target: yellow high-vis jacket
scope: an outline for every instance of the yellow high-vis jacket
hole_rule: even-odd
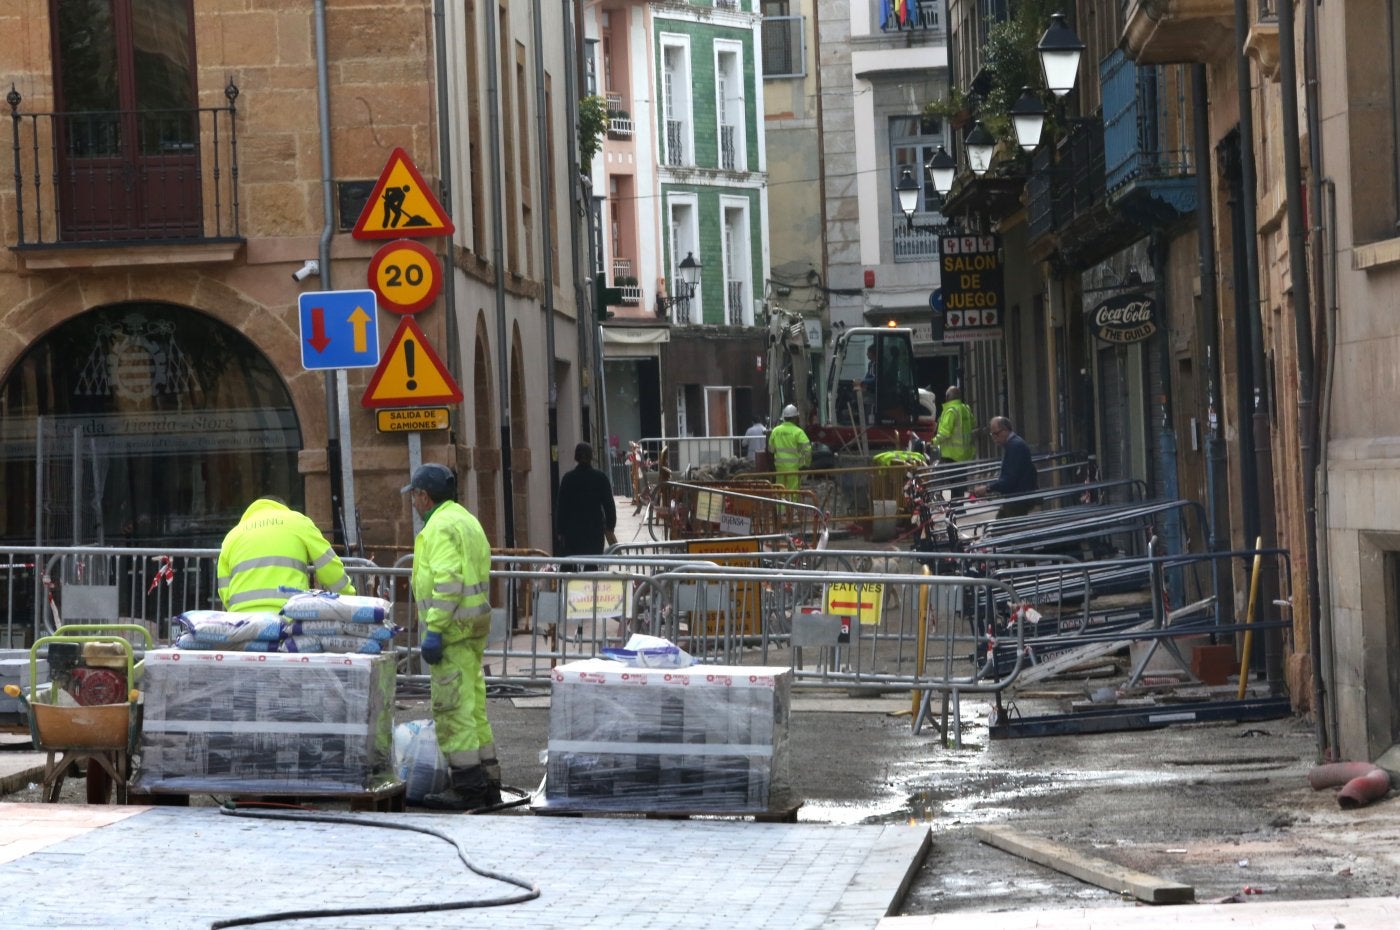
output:
[[[449,500],[439,504],[425,516],[425,522],[415,541],[411,587],[418,608],[420,625],[443,636],[446,643],[488,635],[490,624],[489,582],[491,552],[489,542],[478,520],[460,504]]]
[[[355,593],[341,561],[321,532],[310,518],[273,499],[262,498],[253,502],[223,541],[218,562],[218,592],[227,611],[278,611],[291,594],[308,588],[308,576],[314,576],[316,588],[348,595]]]

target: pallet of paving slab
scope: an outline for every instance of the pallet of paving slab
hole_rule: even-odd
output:
[[[762,811],[742,810],[734,811],[701,809],[651,810],[627,811],[620,810],[567,808],[552,807],[547,804],[532,807],[531,812],[538,815],[564,817],[593,817],[617,819],[676,820],[709,819],[751,819],[755,822],[768,823],[797,823],[797,810],[802,806],[802,801],[786,806],[775,807]]]
[[[360,790],[348,788],[318,790],[277,785],[261,792],[255,783],[251,783],[244,789],[231,793],[225,787],[221,789],[177,788],[156,786],[129,792],[129,803],[165,806],[189,806],[191,796],[202,795],[226,797],[235,802],[258,804],[297,806],[321,803],[346,803],[353,812],[404,812],[406,808],[406,781],[396,780],[377,786]]]

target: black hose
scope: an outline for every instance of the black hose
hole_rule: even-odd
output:
[[[241,809],[231,806],[220,807],[220,814],[261,819],[335,823],[410,831],[437,837],[453,845],[461,861],[468,870],[481,876],[525,889],[524,893],[509,896],[409,905],[287,911],[217,921],[211,924],[211,930],[252,925],[284,920],[296,920],[333,917],[421,913],[501,906],[522,903],[540,897],[539,885],[506,874],[477,867],[468,858],[460,843],[450,835],[432,828],[408,824],[325,813],[300,813]]]

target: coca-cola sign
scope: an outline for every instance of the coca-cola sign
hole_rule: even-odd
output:
[[[1149,295],[1140,292],[1112,297],[1100,303],[1091,311],[1093,324],[1098,338],[1106,342],[1124,344],[1145,340],[1158,330],[1155,320],[1155,300]]]

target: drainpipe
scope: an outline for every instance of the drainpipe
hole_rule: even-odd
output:
[[[553,200],[553,172],[549,160],[549,130],[546,104],[542,17],[542,4],[533,4],[532,9],[537,121],[537,147],[539,170],[539,189],[544,203],[541,211],[542,299],[542,315],[545,328],[547,388],[547,427],[549,456],[550,514],[552,520],[559,479],[558,434],[558,397],[555,358],[554,291],[552,282],[554,270],[550,233],[550,217]],[[567,10],[563,21],[568,21]]]
[[[587,319],[592,313],[584,278],[592,273],[589,265],[582,273],[579,264],[581,251],[580,225],[572,214],[568,223],[576,309],[577,377],[580,388],[580,435],[589,435],[590,411],[587,371],[592,358],[589,348]],[[565,28],[574,37],[572,43],[565,43],[566,65],[564,71],[567,102],[576,107],[581,97],[584,61],[583,47],[584,41],[581,16],[572,16],[581,0],[562,0]],[[581,169],[578,159],[579,143],[576,112],[567,122],[567,134],[569,177],[569,209],[577,213],[583,209],[584,200]],[[558,493],[556,483],[550,495]]]
[[[1196,177],[1198,254],[1200,265],[1200,302],[1197,329],[1203,341],[1204,373],[1207,390],[1207,419],[1205,432],[1207,512],[1209,516],[1208,547],[1211,552],[1223,551],[1219,532],[1228,520],[1225,456],[1225,448],[1219,427],[1219,345],[1217,324],[1218,306],[1216,254],[1213,241],[1214,203],[1209,166],[1209,104],[1207,75],[1205,64],[1193,64],[1192,69],[1193,118],[1194,146],[1197,155]],[[1213,563],[1212,575],[1218,611],[1229,603],[1228,590],[1217,566]]]
[[[1312,308],[1302,196],[1300,153],[1297,142],[1299,135],[1294,10],[1293,0],[1288,0],[1279,11],[1280,71],[1284,166],[1290,278],[1292,286],[1294,330],[1298,372],[1297,407],[1300,452],[1303,484],[1304,525],[1308,569],[1306,573],[1311,651],[1315,667],[1318,647],[1316,613],[1319,608],[1317,572],[1316,481],[1317,458],[1315,438],[1316,426],[1314,400],[1315,380]],[[1317,191],[1317,176],[1320,166],[1312,165],[1313,187]],[[1310,105],[1310,128],[1316,131],[1315,110]],[[1310,0],[1304,0],[1304,7],[1311,7]]]
[[[1239,208],[1243,235],[1238,240],[1244,251],[1243,280],[1236,280],[1236,289],[1243,291],[1247,309],[1248,339],[1252,369],[1250,383],[1241,383],[1241,393],[1248,394],[1253,417],[1249,447],[1242,458],[1243,534],[1246,544],[1263,535],[1266,546],[1272,545],[1273,533],[1264,533],[1261,526],[1266,508],[1262,507],[1262,488],[1272,489],[1268,419],[1268,396],[1263,388],[1264,366],[1258,275],[1256,201],[1257,185],[1253,143],[1253,107],[1250,64],[1245,52],[1250,15],[1247,0],[1234,0],[1238,105],[1239,111],[1239,152],[1243,194]]]
[[[440,203],[449,218],[453,215],[452,158],[450,127],[452,123],[448,87],[445,11],[445,0],[434,0],[435,44],[437,93],[437,114],[439,145]],[[455,302],[455,239],[449,236],[444,267],[443,295],[445,308],[446,362],[450,373],[460,384],[461,374],[460,333]],[[411,440],[420,434],[410,433]]]
[[[351,460],[348,388],[344,369],[332,369],[326,373],[327,460],[332,510],[334,540],[352,550],[359,546],[352,470],[343,469],[343,459]],[[329,93],[325,0],[314,0],[314,20],[317,66],[318,113],[322,178],[323,224],[319,242],[319,264],[321,285],[324,290],[332,290],[332,271],[330,245],[333,234],[334,204]]]
[[[1310,632],[1312,648],[1313,707],[1316,718],[1319,758],[1339,758],[1340,748],[1336,743],[1335,707],[1329,702],[1325,670],[1332,666],[1326,661],[1332,652],[1330,606],[1330,550],[1328,542],[1328,443],[1334,368],[1336,300],[1328,298],[1335,294],[1335,190],[1330,179],[1324,181],[1320,123],[1320,98],[1316,4],[1308,1],[1304,11],[1304,60],[1307,116],[1310,136],[1310,190],[1316,218],[1314,245],[1317,269],[1315,305],[1324,316],[1322,351],[1325,357],[1318,417],[1316,471],[1317,478],[1315,526],[1318,594],[1312,601]],[[1323,183],[1330,188],[1326,213],[1323,209]],[[1329,296],[1329,275],[1333,286]]]
[[[1174,428],[1172,401],[1172,378],[1167,301],[1167,272],[1168,240],[1160,231],[1153,231],[1149,241],[1149,258],[1152,264],[1154,301],[1164,321],[1156,341],[1161,372],[1159,409],[1161,420],[1158,441],[1158,482],[1161,494],[1168,500],[1179,497],[1179,479],[1177,465],[1177,435]],[[1163,522],[1163,552],[1174,555],[1183,551],[1180,513],[1170,512]],[[1185,604],[1184,573],[1174,569],[1167,576],[1167,591],[1173,605]]]
[[[492,2],[488,7],[486,18],[488,127],[494,194],[492,201],[493,253],[497,342],[499,432],[503,503],[503,541],[506,548],[515,548],[511,449],[511,401],[509,389],[509,333],[505,292],[504,220],[501,187],[504,177],[501,133],[501,109],[499,92],[498,55],[498,6]]]

